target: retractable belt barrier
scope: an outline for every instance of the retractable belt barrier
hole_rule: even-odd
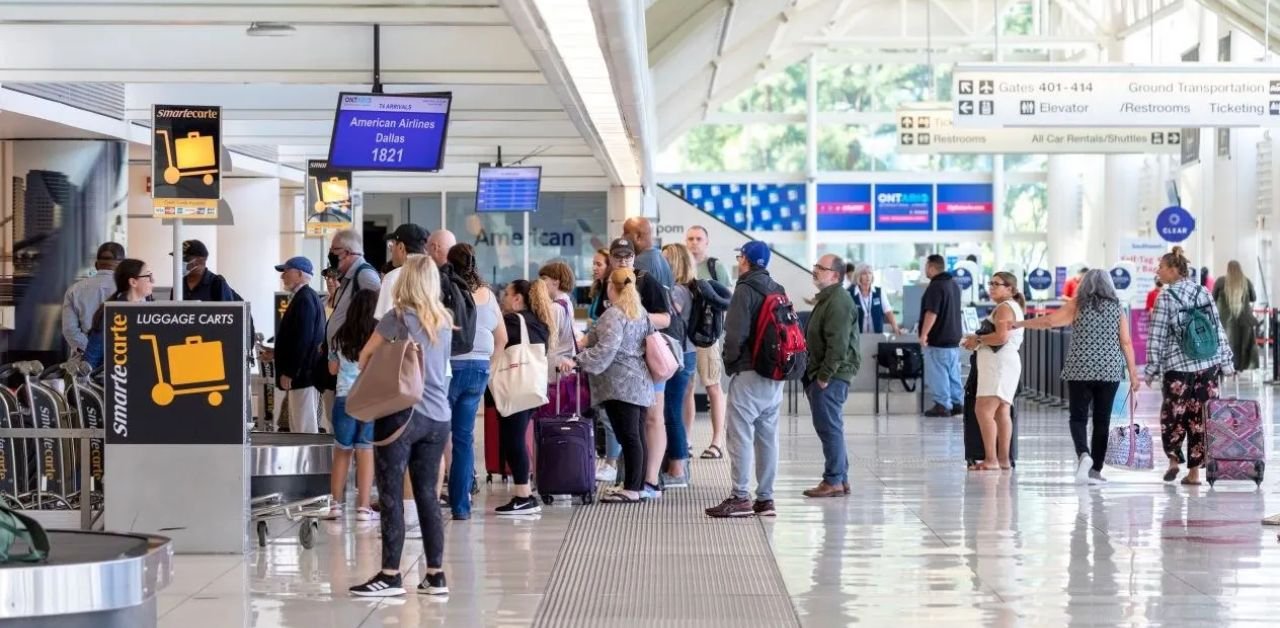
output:
[[[1067,386],[1062,376],[1066,356],[1070,346],[1071,338],[1070,328],[1048,330],[1026,329],[1022,349],[1024,397],[1035,402],[1062,406],[1067,404]]]

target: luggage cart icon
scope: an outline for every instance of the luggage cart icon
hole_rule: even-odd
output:
[[[322,184],[317,177],[310,177],[316,191],[316,200],[313,206],[314,212],[318,214],[324,212],[327,206],[331,204],[347,204],[351,200],[348,185],[345,180],[335,176]]]
[[[182,177],[203,175],[202,182],[206,185],[213,185],[213,175],[217,173],[217,157],[212,136],[201,136],[199,132],[192,131],[184,138],[178,138],[175,142],[171,138],[168,130],[159,130],[155,133],[161,136],[164,143],[167,165],[163,173],[163,177],[166,183],[172,185],[177,184]]]
[[[161,407],[168,406],[179,395],[208,393],[207,401],[211,407],[219,406],[223,400],[221,392],[231,389],[226,382],[222,341],[205,342],[200,336],[187,337],[183,344],[166,347],[169,366],[169,379],[165,378],[157,336],[150,334],[142,334],[139,339],[151,342],[158,383],[152,387],[151,396],[154,402]]]

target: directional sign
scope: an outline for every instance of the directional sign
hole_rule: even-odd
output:
[[[905,154],[1044,154],[1048,153],[1087,154],[1178,154],[1182,141],[1182,131],[1176,128],[1156,129],[1130,128],[1063,129],[1047,128],[1002,128],[998,129],[956,128],[953,124],[953,110],[948,104],[930,104],[901,109],[897,113],[899,128],[899,152]]]
[[[1256,65],[1206,64],[1148,65],[959,64],[954,71],[954,93],[963,96],[955,103],[956,126],[993,128],[1011,127],[1280,127],[1280,67]],[[974,101],[963,97],[974,93],[984,100]]]

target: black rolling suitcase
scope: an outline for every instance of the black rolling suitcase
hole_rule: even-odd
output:
[[[579,395],[574,394],[575,399],[579,400],[578,407],[571,415],[560,415],[559,401],[564,395],[556,395],[556,416],[534,419],[535,467],[535,479],[538,491],[547,505],[553,503],[555,494],[567,494],[579,497],[583,505],[594,502],[596,463],[595,426],[591,420],[583,418]]]
[[[964,444],[966,465],[971,467],[985,459],[985,449],[980,428],[976,415],[976,398],[978,373],[976,356],[976,352],[970,355],[970,369],[964,388],[964,411],[963,416]],[[1016,467],[1018,429],[1017,424],[1017,412],[1016,406],[1011,408],[1012,437],[1010,447],[1010,464]],[[1019,392],[1022,387],[1019,383]]]

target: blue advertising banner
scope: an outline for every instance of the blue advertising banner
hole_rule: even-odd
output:
[[[866,231],[871,229],[871,210],[872,188],[871,184],[819,184],[817,188],[817,228],[821,231]]]
[[[807,199],[807,189],[805,184],[750,184],[751,210],[750,231],[804,231]]]
[[[933,229],[933,196],[934,188],[932,184],[878,184],[874,186],[875,200],[875,229],[882,231],[929,231]]]
[[[442,166],[451,100],[451,93],[427,94],[365,94],[342,92],[339,97],[330,146],[329,166],[336,169],[363,170],[438,171]]]
[[[1055,268],[1055,294],[1057,298],[1061,298],[1063,296],[1068,270],[1066,267],[1059,266]]]
[[[990,231],[993,227],[993,188],[991,184],[937,184],[937,214],[936,229],[940,231]]]
[[[748,230],[747,199],[748,192],[745,184],[700,183],[668,184],[667,186],[672,192],[681,196],[688,202],[739,230]]]

